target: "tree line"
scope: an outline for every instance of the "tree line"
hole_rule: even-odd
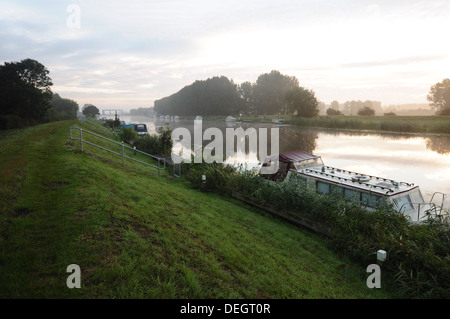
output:
[[[19,62],[6,62],[0,66],[0,129],[10,129],[23,127],[51,121],[76,119],[79,106],[76,102],[70,99],[63,98],[58,94],[51,92],[52,81],[49,75],[49,70],[43,65],[37,61],[32,59],[25,59]]]
[[[300,86],[297,77],[284,75],[278,71],[274,70],[269,73],[261,74],[254,84],[248,81],[238,85],[223,75],[210,78],[206,80],[198,80],[171,95],[155,101],[154,106],[154,111],[163,115],[201,115],[205,116],[218,115],[235,115],[239,114],[250,115],[261,115],[288,114],[308,117],[317,115],[319,102],[313,91]]]
[[[325,105],[317,99],[313,90],[309,90],[299,85],[298,79],[294,76],[283,75],[278,71],[274,70],[269,73],[261,74],[254,84],[248,81],[238,84],[224,76],[210,78],[206,80],[198,80],[171,95],[155,101],[154,111],[162,115],[206,115],[235,115],[239,114],[248,115],[294,115],[302,117],[313,117],[318,115],[320,107]],[[381,115],[383,111],[380,101],[364,100],[366,101],[356,100],[347,101],[341,104],[334,99],[326,111],[326,115]],[[450,79],[446,79],[431,86],[427,99],[435,110],[437,115],[450,115]],[[391,112],[384,115],[396,115]]]
[[[326,115],[370,115],[381,114],[382,112],[381,102],[377,101],[365,100],[367,101],[355,100],[347,101],[341,104],[336,100],[335,100],[330,103],[330,107],[326,111]]]
[[[162,115],[244,115],[294,115],[302,117],[313,117],[319,114],[319,104],[323,104],[315,96],[314,91],[300,86],[297,77],[282,74],[278,71],[274,70],[269,73],[261,74],[254,83],[248,82],[237,84],[224,76],[210,78],[206,80],[198,80],[171,95],[155,101],[154,111]],[[34,59],[26,59],[19,62],[6,62],[0,66],[0,130],[16,128],[52,121],[76,119],[79,106],[74,100],[64,98],[51,91],[52,81],[49,75],[49,70],[43,65]],[[361,114],[372,115],[381,110],[381,101],[348,101],[341,105],[337,101],[333,101],[330,106],[329,114]],[[427,99],[439,115],[450,115],[450,82],[448,78],[431,86]],[[92,105],[85,105],[82,112],[87,116],[95,116],[99,114],[98,108]]]

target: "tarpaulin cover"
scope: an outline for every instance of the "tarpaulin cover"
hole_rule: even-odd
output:
[[[299,151],[294,151],[277,155],[273,155],[266,157],[265,161],[263,162],[268,163],[266,162],[277,160],[277,156],[280,162],[284,162],[286,163],[302,161],[310,159],[315,159],[320,157],[306,152],[305,151],[297,150]]]

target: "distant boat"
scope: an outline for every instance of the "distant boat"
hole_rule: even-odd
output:
[[[148,131],[146,124],[134,124],[133,127],[133,129],[137,132],[138,136],[148,135],[149,134]]]
[[[272,122],[277,124],[281,124],[285,121],[282,119],[272,119]]]
[[[233,116],[229,116],[226,118],[226,122],[236,122],[236,118],[232,117]]]
[[[134,123],[130,123],[126,124],[125,121],[121,121],[121,125],[122,129],[123,127],[127,128],[131,128],[135,125]]]

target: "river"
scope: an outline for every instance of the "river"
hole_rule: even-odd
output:
[[[211,126],[221,129],[225,141],[225,129],[229,127],[246,129],[251,127],[258,129],[265,126],[270,133],[270,128],[279,127],[279,153],[301,150],[321,156],[325,165],[341,168],[370,175],[383,177],[395,180],[413,183],[420,186],[425,200],[430,200],[434,192],[441,192],[450,195],[450,135],[433,136],[410,134],[399,134],[378,132],[350,131],[313,128],[305,128],[287,125],[277,125],[269,123],[237,123],[233,124],[222,121],[211,121],[203,120],[202,125],[203,131]],[[187,128],[191,132],[192,140],[194,139],[194,120],[168,121],[146,117],[139,117],[123,115],[119,118],[127,123],[146,123],[150,134],[154,134],[158,128],[168,123],[172,129],[179,127]],[[257,154],[247,154],[246,160],[251,166],[258,162]],[[243,162],[242,158],[228,159],[228,160],[228,162]],[[450,207],[450,196],[446,202],[446,207]],[[206,145],[212,141],[204,141],[202,146]]]

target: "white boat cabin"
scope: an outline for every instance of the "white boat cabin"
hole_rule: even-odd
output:
[[[339,192],[345,198],[349,200],[358,202],[362,205],[369,211],[373,211],[381,204],[383,200],[393,204],[397,211],[404,214],[409,217],[410,221],[416,223],[423,221],[429,215],[441,214],[443,208],[432,203],[425,203],[419,187],[411,183],[402,182],[380,177],[367,175],[333,167],[325,166],[320,156],[315,155],[302,151],[296,151],[287,153],[269,156],[264,161],[263,166],[278,165],[278,172],[268,177],[273,181],[293,181],[293,180],[306,182],[309,187],[316,189],[319,193],[328,194],[331,192]],[[443,194],[443,202],[446,195]]]

